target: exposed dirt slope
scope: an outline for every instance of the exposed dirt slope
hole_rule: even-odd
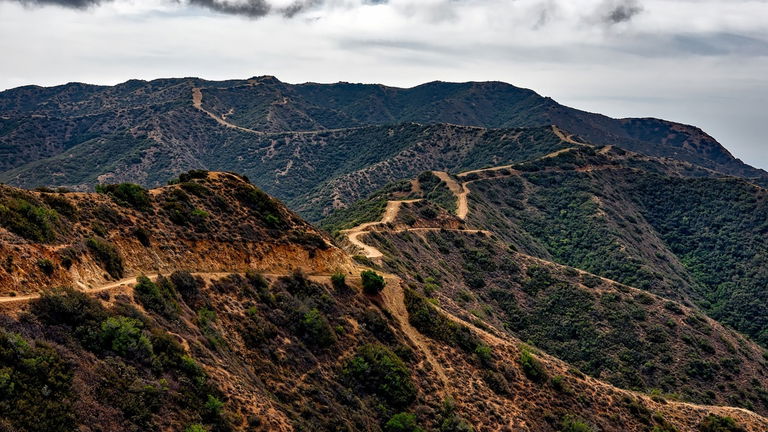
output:
[[[166,272],[183,269],[200,272],[241,271],[252,269],[270,273],[284,273],[299,267],[310,273],[321,272],[327,273],[349,266],[346,255],[333,244],[332,240],[300,219],[278,202],[236,175],[223,173],[202,173],[199,178],[187,179],[179,184],[148,191],[136,190],[130,197],[101,194],[30,192],[8,187],[0,187],[0,204],[4,212],[0,217],[0,251],[4,261],[0,269],[0,295],[24,295],[53,286],[76,285],[85,288],[100,286],[112,280],[144,273]]]

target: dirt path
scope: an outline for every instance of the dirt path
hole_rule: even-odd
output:
[[[421,201],[421,199],[414,199],[412,200],[388,201],[385,210],[381,220],[377,221],[363,223],[353,228],[345,230],[341,230],[340,233],[346,235],[349,241],[358,248],[362,249],[365,256],[370,259],[377,259],[383,257],[382,252],[375,248],[361,241],[360,237],[370,232],[370,228],[374,226],[386,224],[394,222],[399,212],[400,208],[403,203],[411,203]]]
[[[330,129],[323,129],[300,131],[267,132],[246,128],[227,121],[226,117],[234,113],[234,109],[230,108],[227,114],[223,116],[219,116],[212,112],[205,109],[202,104],[203,99],[202,88],[196,87],[192,87],[192,103],[194,107],[204,113],[223,126],[240,131],[263,136],[284,135],[288,134],[299,135],[307,135],[319,133],[338,132],[365,128],[365,126]],[[287,105],[289,101],[285,96],[282,101],[273,103],[276,105]]]
[[[443,181],[449,189],[457,198],[457,210],[456,214],[459,219],[464,220],[468,213],[468,207],[467,196],[469,193],[469,189],[461,185],[452,177],[447,172],[441,171],[432,171],[432,173]]]
[[[381,294],[385,305],[388,310],[396,320],[405,334],[419,349],[425,356],[427,362],[438,376],[442,384],[443,392],[450,388],[450,383],[441,364],[434,356],[428,341],[426,337],[424,336],[410,324],[408,312],[405,305],[404,291],[402,287],[400,278],[393,275],[385,275],[386,283],[385,287]]]
[[[74,282],[81,287],[81,291],[87,294],[95,294],[101,292],[108,291],[120,288],[125,288],[138,283],[138,277],[145,276],[154,282],[161,274],[159,272],[150,274],[138,275],[121,279],[117,281],[112,281],[94,288],[88,288],[83,284],[79,282]],[[40,298],[40,293],[9,297],[0,297],[0,304],[9,304],[27,302]],[[223,278],[238,272],[193,272],[192,275],[211,280]],[[330,275],[313,274],[307,276],[310,280],[320,281],[329,278]],[[265,277],[275,278],[288,275],[286,274],[261,273]]]
[[[515,173],[519,173],[519,171],[512,169],[513,165],[509,164],[511,165],[507,165],[485,168],[467,171],[460,173],[455,176],[462,178],[472,174],[478,174],[486,172],[501,171],[499,170],[509,169]]]
[[[242,127],[234,124],[227,121],[223,118],[210,111],[206,110],[202,105],[202,99],[203,97],[201,88],[195,87],[192,90],[192,98],[193,106],[197,109],[201,111],[206,114],[213,119],[218,123],[226,127],[249,133],[257,134],[262,135],[266,134],[263,132],[254,130]]]
[[[560,141],[566,142],[572,144],[583,145],[585,144],[574,140],[573,138],[574,134],[567,135],[560,129],[555,125],[552,125],[552,129],[555,134],[562,140]]]

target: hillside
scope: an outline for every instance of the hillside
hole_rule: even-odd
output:
[[[574,164],[565,164],[560,158],[573,162],[575,154],[603,161],[603,169],[626,169],[620,175],[635,186],[640,185],[625,166],[649,162],[624,153],[616,157],[606,148],[597,153],[590,149],[573,150],[519,167],[474,171],[451,177],[443,173],[425,173],[410,182],[397,183],[325,219],[324,227],[380,263],[386,270],[402,275],[408,284],[465,319],[490,323],[579,367],[583,371],[622,387],[675,394],[692,401],[731,404],[766,411],[765,349],[704,315],[703,311],[723,320],[719,312],[731,311],[747,290],[753,300],[725,317],[749,317],[749,324],[759,324],[759,293],[752,291],[751,278],[716,293],[730,302],[728,309],[713,310],[702,295],[712,295],[696,283],[699,274],[691,275],[688,258],[677,258],[651,228],[632,229],[625,224],[621,230],[601,220],[614,213],[632,217],[627,211],[613,211],[601,199],[599,208],[591,207],[590,189],[560,190],[572,184],[561,176],[592,172]],[[598,274],[618,276],[643,288],[638,289],[552,262],[572,259],[575,267],[595,266]],[[656,165],[655,181],[665,185],[676,182],[657,173],[667,168],[669,176],[680,167]],[[542,197],[554,197],[577,204],[531,206]],[[544,174],[560,176],[557,181],[550,180],[529,185],[523,183]],[[451,202],[468,200],[468,212],[463,216]],[[377,204],[386,202],[386,215],[377,223]],[[649,260],[643,251],[658,246],[652,257],[667,266]],[[714,249],[706,252],[723,258],[729,251]],[[540,184],[558,188],[554,193],[536,189]],[[561,219],[542,218],[542,210],[550,211]],[[548,238],[529,226],[554,232]],[[705,184],[723,180],[690,179]],[[722,278],[723,268],[712,269]],[[689,242],[698,238],[688,232]],[[634,167],[637,176],[645,172]],[[753,211],[740,217],[752,217]]]
[[[300,268],[308,272],[327,272],[348,266],[344,253],[332,244],[328,237],[317,231],[278,202],[236,174],[193,171],[182,175],[176,184],[148,191],[130,184],[107,188],[100,193],[63,193],[50,190],[32,192],[0,185],[0,249],[4,258],[0,273],[0,295],[23,295],[62,285],[73,285],[84,289],[109,283],[129,282],[143,271],[154,274],[179,270],[213,273],[258,269],[263,272],[285,272]]]
[[[526,335],[536,347],[523,343],[508,326],[521,311],[511,311],[510,299],[498,297],[483,314],[471,315],[479,299],[500,291],[517,296],[519,279],[510,276],[546,267],[553,279],[540,286],[542,298],[524,300],[530,318],[560,291],[580,292],[616,335],[624,315],[611,316],[606,302],[633,305],[631,327],[640,338],[667,337],[651,355],[660,360],[656,384],[702,384],[702,400],[717,404],[736,404],[763,411],[758,390],[765,382],[761,348],[682,305],[675,311],[654,296],[513,252],[495,250],[499,242],[478,231],[444,236],[436,223],[461,231],[463,222],[451,215],[442,173],[421,176],[417,183],[427,200],[410,202],[390,213],[392,228],[405,223],[436,237],[419,247],[404,231],[381,243],[399,248],[396,257],[389,248],[380,279],[343,252],[334,242],[236,174],[194,171],[181,175],[173,184],[149,191],[127,184],[100,187],[98,194],[30,191],[3,186],[0,209],[4,262],[0,298],[0,430],[27,432],[84,430],[255,431],[331,430],[402,431],[432,430],[447,431],[523,430],[530,431],[709,431],[718,425],[728,430],[758,432],[768,428],[768,419],[745,409],[690,404],[673,395],[637,393],[612,386],[623,374],[588,377],[575,367],[596,375],[577,353],[599,361],[605,351],[547,343],[548,329],[532,325]],[[702,365],[726,355],[706,385],[704,376],[690,375],[688,383],[665,381],[661,375],[681,369],[679,363],[664,364],[664,352],[691,357],[702,350]],[[461,300],[462,265],[482,265],[488,277],[487,291],[470,284],[470,300]],[[499,268],[468,258],[492,252]],[[443,272],[435,283],[418,277],[441,267]],[[438,285],[439,305],[424,297],[435,293],[428,284]],[[416,218],[424,205],[432,211],[430,220]],[[460,249],[443,251],[442,241],[458,247],[460,239],[467,242]],[[431,250],[415,268],[411,260],[426,249]],[[548,354],[545,348],[569,358],[570,364]],[[624,362],[623,356],[607,357],[606,372],[612,361]],[[679,343],[688,338],[696,342],[695,348]],[[639,322],[638,313],[647,313],[647,322]]]
[[[134,80],[112,87],[71,84],[49,88],[26,86],[0,93],[0,181],[22,187],[63,186],[86,192],[94,183],[131,181],[155,188],[176,172],[197,168],[237,171],[257,180],[258,186],[288,203],[313,222],[394,180],[411,177],[426,169],[457,171],[528,160],[558,149],[558,137],[547,130],[553,124],[589,143],[618,146],[644,154],[672,158],[731,175],[749,178],[763,185],[768,183],[768,173],[748,166],[735,158],[716,141],[697,128],[654,119],[614,119],[565,107],[532,91],[501,83],[430,83],[408,89],[356,84],[286,84],[273,77],[257,77],[247,80],[215,82],[192,78],[145,81]]]

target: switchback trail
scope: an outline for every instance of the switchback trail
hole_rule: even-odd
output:
[[[421,201],[421,199],[416,199],[412,200],[388,201],[384,214],[381,220],[372,222],[367,222],[350,229],[339,231],[344,234],[353,245],[363,250],[366,257],[370,259],[375,259],[383,257],[383,254],[377,249],[364,243],[360,239],[361,236],[369,232],[369,228],[377,225],[381,225],[394,222],[396,218],[402,203],[411,203]]]

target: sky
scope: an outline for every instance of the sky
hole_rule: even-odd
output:
[[[745,162],[768,170],[768,141],[764,138],[768,113],[768,0],[150,0],[0,0],[0,90],[28,84],[53,85],[74,81],[110,85],[132,79],[195,76],[213,80],[273,75],[286,82],[365,82],[407,87],[430,81],[501,81],[532,89],[569,106],[617,117],[657,117],[699,126]]]

